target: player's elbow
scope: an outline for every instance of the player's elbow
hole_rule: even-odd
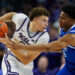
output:
[[[12,18],[15,13],[16,12],[11,12],[4,15],[5,16],[0,17],[0,20],[4,22],[12,22]]]
[[[8,20],[12,21],[12,16],[13,18],[14,14],[17,14],[15,12],[11,12],[9,13],[8,14]]]
[[[30,63],[30,61],[23,59],[24,60],[20,59],[21,62],[26,65]]]
[[[24,61],[26,62],[21,62],[26,65],[30,63],[28,62]]]

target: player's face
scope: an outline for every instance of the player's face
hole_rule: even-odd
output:
[[[71,19],[66,13],[62,12],[61,12],[59,21],[61,29],[62,28],[63,28],[67,27],[71,25]]]
[[[48,66],[48,59],[44,57],[40,58],[40,59],[38,63],[38,67],[41,69],[46,69]]]
[[[44,31],[44,28],[45,30],[48,25],[48,19],[50,19],[46,16],[40,16],[36,18],[36,26],[38,31]]]

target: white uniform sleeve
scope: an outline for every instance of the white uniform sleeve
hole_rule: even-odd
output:
[[[36,44],[47,44],[48,43],[50,38],[47,32],[43,34],[38,40]]]
[[[16,25],[16,29],[18,29],[20,27],[27,16],[28,15],[26,15],[22,13],[15,13],[12,18],[12,20]]]

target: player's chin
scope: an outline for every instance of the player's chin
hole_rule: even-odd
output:
[[[42,32],[46,29],[41,29],[40,33],[41,32]]]
[[[39,31],[42,32],[47,28],[40,28]]]
[[[61,24],[59,26],[62,28],[65,26]]]

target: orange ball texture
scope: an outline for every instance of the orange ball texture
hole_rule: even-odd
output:
[[[5,33],[9,32],[8,31],[8,29],[7,24],[1,21],[0,22],[0,37],[5,37]]]

